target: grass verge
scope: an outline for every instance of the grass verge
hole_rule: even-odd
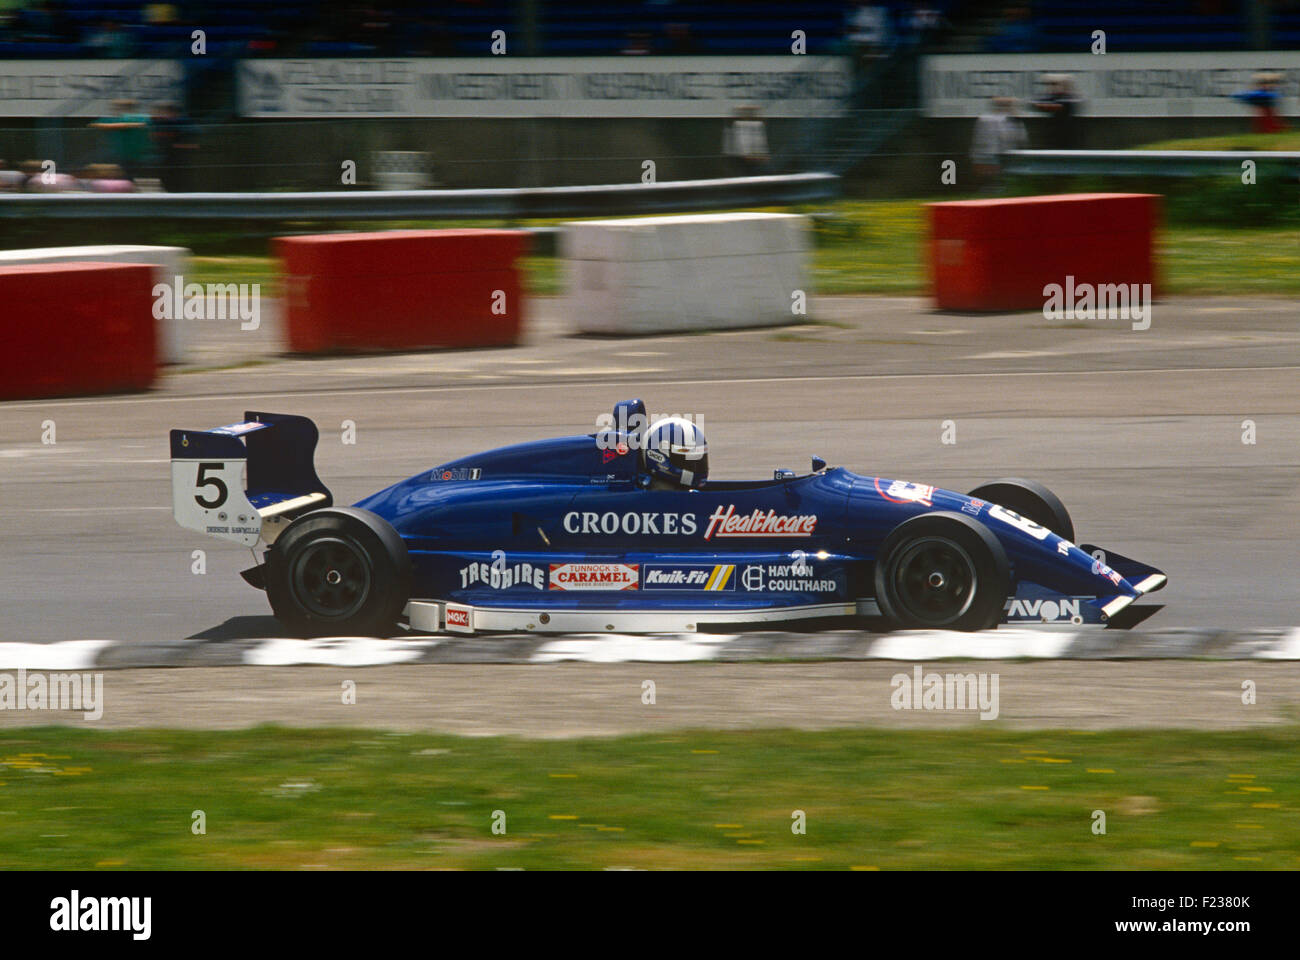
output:
[[[843,201],[816,223],[811,286],[816,294],[924,295],[927,289],[925,201],[917,200]],[[1167,295],[1292,295],[1300,291],[1300,225],[1232,228],[1170,223],[1161,229],[1159,240]],[[253,256],[195,256],[189,279],[202,283],[261,282],[263,295],[274,296],[279,292],[277,266],[272,258]],[[533,295],[554,295],[564,292],[562,261],[550,256],[528,256],[523,261],[526,290]]]
[[[480,868],[644,868],[1295,869],[1300,863],[1300,776],[1295,727],[1244,732],[1013,732],[982,727],[955,731],[748,731],[549,741],[264,727],[236,732],[150,730],[110,733],[64,728],[11,729],[0,736],[0,865],[11,869]],[[806,814],[807,834],[792,833],[794,811]],[[191,832],[196,810],[206,816],[206,835]],[[1106,834],[1094,834],[1095,811],[1105,812]],[[496,810],[505,815],[505,834],[491,832]]]

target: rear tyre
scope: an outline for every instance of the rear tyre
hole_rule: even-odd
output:
[[[1050,489],[1035,481],[1017,478],[1003,478],[980,486],[969,492],[969,496],[1000,505],[1045,528],[1064,539],[1074,543],[1074,530],[1071,518],[1063,503]]]
[[[266,559],[266,590],[274,613],[291,631],[304,636],[353,635],[388,635],[409,598],[411,574],[405,543],[389,523],[371,512],[344,507],[313,511],[295,520],[277,539]]]
[[[896,628],[922,628],[972,631],[996,627],[1002,619],[1010,583],[1009,564],[1000,542],[980,521],[955,512],[935,512],[914,517],[900,524],[885,538],[878,553],[875,569],[876,599],[885,618]]]

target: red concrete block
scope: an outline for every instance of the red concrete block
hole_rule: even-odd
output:
[[[929,263],[935,304],[942,309],[993,311],[1042,308],[1045,298],[1043,288],[1050,284],[1065,284],[1067,276],[1073,276],[1075,284],[1151,284],[1155,293],[1154,235],[1159,216],[1159,196],[1146,194],[1070,194],[930,203]]]
[[[147,389],[155,380],[157,368],[155,322],[153,316],[153,267],[146,264],[74,262],[65,263],[0,266],[0,399],[30,399],[57,396],[97,394]]]
[[[517,343],[522,328],[524,303],[517,260],[527,250],[528,233],[514,230],[462,229],[338,234],[276,238],[274,250],[281,261],[285,280],[285,328],[289,350],[302,353],[406,350],[441,347],[503,346]],[[504,303],[504,312],[493,312],[496,303]]]

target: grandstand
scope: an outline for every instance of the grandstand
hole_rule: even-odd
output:
[[[804,30],[809,54],[830,52],[840,46],[852,4],[839,0],[745,0],[741,2],[688,3],[671,0],[613,3],[590,0],[507,2],[501,0],[354,4],[330,2],[278,4],[264,0],[231,0],[221,3],[126,3],[121,0],[47,0],[10,9],[0,33],[0,58],[57,58],[89,55],[168,57],[189,46],[191,31],[198,26],[206,30],[210,53],[231,55],[358,56],[483,55],[493,30],[503,29],[519,38],[520,47],[511,52],[546,55],[683,54],[760,54],[788,52],[792,30]],[[885,3],[898,30],[905,33],[914,7],[941,13],[953,3]]]
[[[459,0],[360,3],[247,1],[127,3],[123,0],[46,0],[0,4],[0,59],[98,56],[168,58],[188,50],[193,28],[205,30],[211,56],[482,56],[492,30],[504,29],[519,41],[512,53],[542,55],[695,54],[784,53],[792,30],[805,30],[809,54],[841,50],[854,8],[865,5],[887,10],[895,37],[908,37],[917,12],[954,25],[947,49],[998,52],[1076,51],[1088,48],[1094,30],[1105,30],[1111,52],[1300,48],[1300,0],[1040,0],[1036,3],[989,2],[985,0],[859,4],[836,0],[734,0],[730,3],[652,0],[612,3],[601,0]]]
[[[765,114],[768,172],[823,171],[852,176],[872,189],[903,189],[930,164],[893,165],[887,178],[873,174],[870,163],[893,156],[965,156],[973,117],[1014,61],[984,67],[984,54],[1031,54],[1025,83],[1015,91],[1033,146],[1051,146],[1041,117],[1029,106],[1035,76],[1057,71],[1058,54],[1077,55],[1065,71],[1085,69],[1095,30],[1105,30],[1108,54],[1140,54],[1132,60],[1108,59],[1107,68],[1150,71],[1138,87],[1211,93],[1221,104],[1184,117],[1161,102],[1104,113],[1086,90],[1077,130],[1085,147],[1120,148],[1157,139],[1228,134],[1248,128],[1251,108],[1233,99],[1259,71],[1280,71],[1281,115],[1288,117],[1297,97],[1295,55],[1256,57],[1254,52],[1300,50],[1300,0],[802,0],[364,0],[360,3],[252,0],[132,2],[125,0],[0,0],[0,66],[6,65],[7,118],[0,126],[0,153],[15,169],[49,157],[70,172],[113,160],[109,136],[94,127],[118,97],[135,99],[148,113],[175,104],[169,132],[152,119],[151,137],[179,143],[188,190],[337,189],[339,157],[359,161],[363,170],[381,152],[424,154],[438,185],[452,187],[533,186],[620,182],[653,159],[663,180],[721,177],[736,165],[724,152],[724,127],[739,104],[757,103]],[[545,113],[530,109],[527,96],[495,98],[496,110],[469,110],[429,93],[454,89],[453,74],[502,75],[533,70],[601,87],[607,74],[626,77],[603,115],[573,111],[581,96],[554,97]],[[680,70],[710,76],[718,108],[634,109],[633,98],[655,99],[654,67],[637,59],[684,54],[726,59]],[[923,118],[922,57],[931,54],[977,54],[960,69],[975,79],[961,109]],[[746,58],[787,56],[796,29],[806,41],[808,83],[827,91],[802,112],[753,76],[768,77],[769,65],[746,66]],[[360,58],[406,58],[404,99],[366,83]],[[509,57],[489,64],[493,33],[506,32]],[[207,56],[190,56],[193,30],[204,30]],[[469,77],[463,99],[474,104],[483,80]],[[541,69],[513,62],[530,55],[554,58]],[[1189,53],[1189,61],[1141,55]],[[437,61],[442,58],[476,58],[476,65]],[[320,74],[319,92],[300,78]],[[844,84],[826,85],[829,74],[844,74]],[[46,69],[31,60],[65,60]]]
[[[990,52],[1077,52],[1089,49],[1094,31],[1102,29],[1107,35],[1107,52],[1220,51],[1262,48],[1289,49],[1300,47],[1300,3],[1283,0],[1259,4],[1239,0],[1061,0],[1033,4],[989,5],[1001,23],[994,23],[983,47]],[[1021,7],[1030,10],[1020,30],[1005,30],[1008,11]]]

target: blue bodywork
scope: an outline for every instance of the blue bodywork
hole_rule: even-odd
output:
[[[1086,544],[1076,545],[997,504],[931,486],[857,474],[813,460],[812,472],[798,477],[788,470],[762,481],[707,481],[701,489],[653,489],[641,468],[640,437],[646,425],[641,401],[617,404],[610,425],[593,434],[547,439],[505,447],[443,463],[355,503],[390,524],[404,543],[413,574],[409,600],[438,602],[480,609],[533,612],[543,624],[548,612],[688,613],[703,623],[711,610],[727,622],[745,622],[749,612],[779,613],[754,620],[876,614],[875,555],[890,532],[911,517],[938,511],[956,513],[984,525],[1001,543],[1011,570],[1003,622],[1109,623],[1135,599],[1163,586],[1166,577],[1155,568]],[[207,431],[172,430],[174,514],[182,525],[246,543],[246,530],[226,526],[229,507],[210,501],[230,485],[229,463],[247,463],[247,506],[262,518],[261,533],[270,545],[284,525],[334,502],[312,465],[318,430],[306,417],[253,411],[240,423]],[[1147,606],[1124,614],[1130,624],[1159,608]],[[260,567],[243,574],[255,586],[265,586]]]
[[[1102,606],[1116,597],[1141,595],[1134,582],[1158,570],[1114,554],[1096,560],[1093,547],[1079,547],[997,505],[931,486],[858,475],[840,467],[756,482],[709,481],[702,490],[651,490],[640,482],[636,448],[604,442],[598,434],[549,439],[506,447],[448,462],[398,483],[354,504],[387,520],[405,540],[414,567],[413,597],[516,609],[685,610],[739,611],[867,601],[874,597],[873,568],[877,547],[893,528],[912,516],[941,510],[961,512],[985,524],[1002,542],[1012,567],[1012,596],[1008,598],[1007,622],[1102,622]]]

